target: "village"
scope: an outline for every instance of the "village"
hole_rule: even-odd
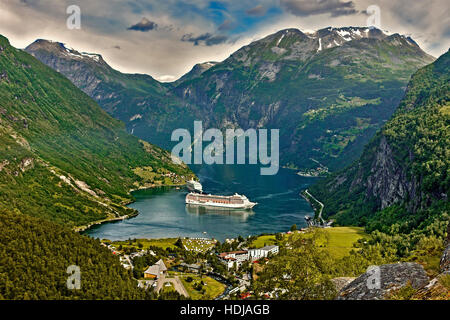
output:
[[[252,296],[252,282],[256,276],[257,271],[262,269],[268,261],[279,253],[281,241],[285,235],[280,233],[276,235],[249,236],[245,239],[241,237],[233,239],[227,239],[222,243],[214,239],[202,238],[142,239],[134,239],[112,242],[108,240],[103,240],[102,245],[110,249],[113,254],[118,256],[123,267],[131,272],[138,282],[138,286],[151,292],[156,297],[176,299],[245,299]],[[302,228],[293,232],[304,232]],[[285,234],[293,233],[290,231]]]

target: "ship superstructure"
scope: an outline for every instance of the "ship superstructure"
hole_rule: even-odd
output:
[[[257,203],[249,201],[249,200],[245,195],[241,195],[237,194],[230,196],[225,196],[206,194],[193,193],[189,193],[186,197],[185,204],[210,207],[232,209],[250,209],[254,207]]]
[[[187,181],[186,185],[189,191],[194,192],[202,193],[203,192],[203,188],[200,182],[196,181],[192,179],[188,181]]]

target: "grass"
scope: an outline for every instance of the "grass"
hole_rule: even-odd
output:
[[[277,241],[275,238],[275,235],[263,235],[261,236],[260,236],[255,240],[251,243],[250,247],[255,248],[260,248],[265,246],[274,245],[278,242]]]
[[[331,256],[336,259],[339,259],[349,254],[351,250],[359,250],[353,246],[359,239],[363,239],[366,235],[363,230],[363,228],[355,227],[334,227],[332,228],[318,229],[320,236],[316,240],[317,245],[328,251]],[[292,235],[296,238],[298,237],[306,239],[311,237],[312,233],[306,232],[308,233],[294,234]]]
[[[353,244],[357,242],[359,239],[363,239],[366,235],[363,230],[363,228],[355,227],[336,227],[332,228],[328,228],[323,230],[328,234],[328,243],[326,244],[326,248],[332,256],[336,258],[340,258],[345,256],[349,254],[351,250],[354,250]]]
[[[172,283],[168,282],[166,282],[162,287],[162,292],[166,293],[175,292],[176,292],[176,291]]]
[[[143,246],[142,249],[146,251],[149,247],[154,246],[159,247],[164,249],[171,248],[175,248],[175,243],[177,240],[177,238],[166,238],[164,239],[135,239],[137,240],[115,241],[111,243],[111,244],[117,248],[118,248],[121,244],[123,248],[132,247],[136,247],[137,249],[140,242]]]
[[[213,299],[222,294],[225,289],[225,285],[209,277],[204,276],[200,280],[200,275],[191,274],[187,275],[181,275],[179,276],[191,299],[194,300],[198,300]],[[203,293],[197,290],[193,286],[201,281],[202,281],[206,284],[202,287],[205,291],[204,295]],[[189,277],[193,278],[193,282],[188,282],[185,280]]]

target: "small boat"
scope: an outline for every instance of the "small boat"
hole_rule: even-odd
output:
[[[203,192],[203,188],[200,182],[196,181],[192,179],[188,181],[187,181],[186,185],[189,191],[194,192],[202,193]]]
[[[249,201],[249,199],[244,195],[236,194],[232,196],[225,196],[206,194],[201,194],[192,192],[186,195],[185,203],[189,205],[194,205],[199,206],[219,208],[234,209],[243,209],[248,210],[254,207],[258,203]]]

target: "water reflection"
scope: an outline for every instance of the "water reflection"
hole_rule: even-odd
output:
[[[215,215],[228,216],[232,219],[238,222],[246,222],[251,215],[255,215],[253,210],[245,210],[233,209],[233,210],[226,208],[216,208],[200,206],[198,205],[186,204],[185,209],[187,213],[195,216],[208,215]]]
[[[209,208],[198,206],[186,206],[185,199],[187,192],[184,188],[177,189],[164,187],[137,191],[133,193],[136,201],[129,206],[139,211],[139,215],[133,218],[115,223],[107,223],[84,232],[95,238],[105,238],[113,240],[124,240],[131,238],[197,237],[204,236],[213,237],[221,241],[227,238],[256,234],[287,231],[294,223],[301,227],[306,225],[304,217],[313,214],[310,206],[298,193],[316,179],[300,177],[291,170],[281,169],[276,176],[261,176],[259,166],[243,165],[227,166],[201,166],[193,168],[203,184],[204,192],[220,195],[230,195],[237,193],[246,195],[250,201],[259,202],[251,211]]]

